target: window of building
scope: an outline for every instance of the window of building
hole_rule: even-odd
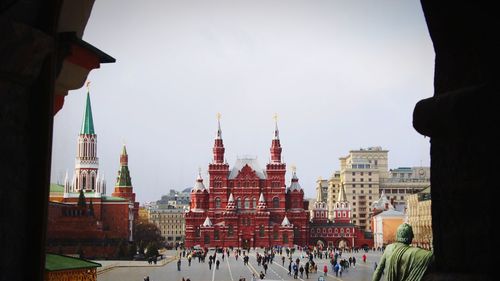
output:
[[[356,190],[353,190],[352,193],[355,194],[356,192]]]
[[[265,233],[264,225],[260,225],[259,232],[259,237],[262,237],[260,238],[264,237]]]
[[[244,208],[246,209],[250,209],[250,200],[249,198],[245,198],[244,201]]]
[[[241,209],[242,205],[241,207],[241,198],[237,198],[237,208],[240,209]]]
[[[205,234],[204,238],[204,242],[205,244],[209,244],[210,242],[210,238],[208,234]]]
[[[355,220],[353,220],[353,224],[356,224],[357,221]],[[354,218],[354,215],[353,216]]]
[[[215,208],[221,208],[221,199],[218,197],[216,197],[215,200]]]
[[[273,200],[273,208],[279,208],[279,199],[278,197],[274,197]]]
[[[372,198],[372,196],[369,196],[370,201]],[[370,193],[371,193],[371,192],[370,191]]]
[[[352,176],[355,176],[355,172],[352,172]]]
[[[364,180],[364,178],[361,178],[360,181],[363,182]]]
[[[219,230],[217,229],[215,230],[214,231],[214,240],[219,240]]]
[[[198,238],[200,237],[200,230],[201,229],[197,228],[195,230],[195,237]]]
[[[356,186],[356,184],[353,184],[353,188],[357,187]]]
[[[372,172],[368,172],[368,175],[371,176],[372,174]]]
[[[356,178],[353,178],[352,181],[355,182],[356,180]]]
[[[353,196],[353,200],[357,199],[356,198],[356,196]]]
[[[274,240],[278,240],[279,236],[279,232],[275,229],[274,228],[273,234],[273,238]]]
[[[258,199],[254,198],[251,200],[253,201],[253,205],[252,208],[256,208],[257,206],[257,200]]]
[[[364,192],[364,190],[361,190],[362,195]]]
[[[284,233],[283,234],[282,238],[283,236],[283,243],[288,243],[288,234]]]
[[[234,233],[234,229],[233,225],[229,225],[228,228],[228,232],[227,236],[230,237],[232,237]]]
[[[359,185],[362,187],[364,187],[364,184]]]

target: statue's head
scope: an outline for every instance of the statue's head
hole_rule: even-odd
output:
[[[396,241],[399,242],[406,244],[411,244],[412,240],[414,236],[413,231],[411,225],[410,225],[406,223],[402,223],[397,229],[396,237]]]

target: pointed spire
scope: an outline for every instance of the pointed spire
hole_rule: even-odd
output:
[[[292,166],[292,177],[291,184],[289,188],[292,191],[296,190],[300,191],[302,189],[298,181],[298,178],[296,174],[296,167],[294,166]]]
[[[120,162],[121,166],[128,166],[128,156],[126,148],[126,146],[127,145],[123,144],[122,151],[120,157]]]
[[[340,186],[338,198],[338,202],[346,202],[347,200],[346,198],[344,185],[343,184]]]
[[[322,185],[322,181],[321,176],[318,180],[317,193],[317,197],[316,202],[323,202],[323,198]]]
[[[261,191],[259,199],[259,203],[262,203],[260,202],[265,203],[265,201],[263,193]]]
[[[278,118],[278,116],[276,112],[273,117],[273,118],[275,122],[275,128],[274,135],[273,139],[275,140],[279,140],[279,131],[277,122]]]
[[[281,225],[284,226],[290,226],[291,224],[286,215],[283,220]]]
[[[69,193],[70,191],[70,185],[68,176],[68,172],[66,169],[66,172],[64,182],[64,193]]]
[[[86,106],[84,115],[81,129],[80,134],[95,134],[93,121],[91,105],[90,96],[89,92],[87,92]]]
[[[226,210],[231,211],[235,211],[236,209],[236,207],[233,195],[231,192],[230,194],[227,205],[226,206]]]
[[[213,225],[209,217],[207,216],[203,224],[204,227],[209,227]]]
[[[281,154],[282,150],[279,137],[279,132],[277,122],[277,114],[275,114],[273,118],[275,121],[275,128],[271,146],[270,150],[271,156],[271,161],[270,163],[274,164],[278,164],[282,163]]]
[[[218,128],[216,136],[216,139],[222,139],[222,132],[220,124],[221,115],[222,114],[218,113],[217,114]]]
[[[201,175],[201,169],[200,169],[197,177],[195,185],[192,190],[193,191],[204,191],[205,189],[205,187],[203,183],[203,179]]]
[[[257,206],[257,209],[263,210],[267,208],[266,202],[264,196],[262,192],[261,191]]]
[[[128,166],[128,156],[127,154],[125,145],[123,145],[122,151],[120,157],[120,168],[118,172],[117,181],[115,185],[115,187],[132,187],[130,172]]]
[[[224,164],[224,155],[225,149],[223,143],[222,136],[222,132],[220,124],[221,113],[217,113],[218,127],[218,128],[213,148],[213,163],[216,164]]]

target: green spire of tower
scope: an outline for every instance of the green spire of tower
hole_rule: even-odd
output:
[[[126,147],[124,143],[122,150],[122,152],[120,156],[120,169],[118,173],[117,181],[115,186],[120,187],[132,187],[131,179],[130,174],[128,167],[128,157]]]
[[[86,107],[84,116],[81,129],[80,134],[95,134],[93,121],[91,105],[89,92],[87,92]]]

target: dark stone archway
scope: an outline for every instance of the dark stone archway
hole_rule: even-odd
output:
[[[498,152],[493,134],[498,129],[499,55],[498,37],[499,13],[494,4],[480,1],[454,2],[423,0],[422,5],[436,53],[435,72],[435,89],[433,97],[418,103],[414,112],[414,126],[418,132],[431,138],[431,168],[433,227],[436,268],[428,280],[493,280],[493,272],[496,256],[490,242],[496,212],[493,189],[498,186],[495,170]],[[50,172],[54,85],[58,66],[58,56],[64,56],[57,48],[57,24],[61,11],[62,0],[0,1],[0,100],[0,145],[2,187],[0,191],[0,235],[2,249],[10,254],[0,256],[0,270],[3,280],[43,280],[47,202]],[[478,246],[475,241],[484,241],[484,245]],[[478,266],[471,266],[470,260]]]

